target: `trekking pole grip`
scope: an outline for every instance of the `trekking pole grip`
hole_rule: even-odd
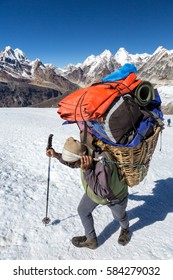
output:
[[[47,149],[53,148],[52,147],[52,142],[53,134],[50,134],[48,138]]]

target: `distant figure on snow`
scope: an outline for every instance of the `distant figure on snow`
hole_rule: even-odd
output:
[[[167,121],[167,126],[170,127],[171,121],[170,117]]]

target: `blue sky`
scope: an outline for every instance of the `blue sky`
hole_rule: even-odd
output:
[[[51,63],[57,66],[63,67],[70,63],[75,64],[83,61],[91,54],[98,55],[106,49],[115,54],[120,47],[124,47],[130,54],[141,53],[153,53],[158,46],[163,46],[169,50],[173,49],[173,0],[118,0],[86,0],[43,0],[0,0],[0,51],[6,46],[11,46],[13,49],[18,48],[22,50],[30,60],[34,60],[39,57],[43,63]]]

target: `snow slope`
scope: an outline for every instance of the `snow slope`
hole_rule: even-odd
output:
[[[76,125],[62,125],[62,121],[58,116],[55,109],[21,108],[0,108],[1,119],[0,126],[0,171],[1,175],[0,188],[0,260],[7,260],[126,260],[173,260],[173,204],[172,200],[173,194],[173,147],[172,143],[173,135],[173,127],[166,126],[159,141],[152,159],[147,177],[137,186],[129,189],[129,195],[128,212],[132,234],[131,242],[125,247],[118,245],[117,240],[119,233],[119,224],[113,221],[110,210],[105,206],[99,206],[94,212],[95,226],[100,246],[97,250],[81,249],[75,248],[70,241],[73,236],[84,233],[76,210],[83,193],[83,189],[80,182],[79,170],[74,170],[62,165],[55,159],[51,159],[51,171],[49,201],[49,211],[48,215],[51,219],[51,223],[46,226],[41,221],[45,217],[46,205],[48,159],[45,154],[45,150],[49,134],[54,134],[53,141],[53,146],[57,151],[61,151],[65,139],[70,136],[78,137],[78,129]],[[166,121],[169,116],[164,116]]]

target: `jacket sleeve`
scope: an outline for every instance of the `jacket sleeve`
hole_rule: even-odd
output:
[[[104,164],[100,162],[96,162],[94,166],[90,169],[85,172],[84,173],[84,178],[87,183],[96,195],[100,196],[104,198],[110,199],[114,198],[114,195],[112,191],[109,186],[110,184],[110,182],[112,171],[108,163],[104,162],[106,163]]]

